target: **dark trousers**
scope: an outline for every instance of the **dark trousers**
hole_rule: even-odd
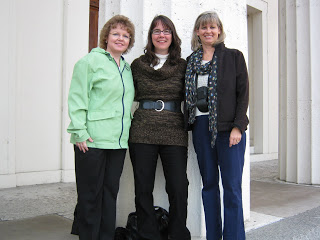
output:
[[[186,226],[187,213],[188,181],[186,172],[187,164],[187,147],[178,146],[158,145],[149,144],[129,143],[129,150],[134,172],[135,186],[135,200],[138,223],[138,230],[140,235],[143,239],[154,240],[159,240],[161,239],[155,215],[153,197],[153,193],[158,155],[160,155],[162,163],[166,184],[165,188],[168,195],[170,207],[169,208],[169,227],[168,231],[169,235],[169,239],[182,240],[190,240],[190,233]]]
[[[77,221],[79,237],[80,240],[113,240],[115,231],[116,209],[116,201],[119,188],[119,182],[123,167],[126,151],[126,149],[105,149],[89,148],[89,151],[85,153],[81,152],[75,145],[74,149],[75,153],[75,162],[76,180],[78,196],[78,201],[76,209],[76,217],[75,221]]]
[[[211,134],[208,129],[208,116],[197,116],[192,130],[193,136],[193,141],[197,157],[203,184],[202,195],[204,207],[206,224],[207,240],[220,240],[222,236],[224,240],[245,240],[245,235],[243,218],[242,197],[242,191],[241,189],[245,147],[246,143],[246,134],[243,133],[241,141],[236,145],[229,147],[229,142],[230,132],[218,132],[217,138],[214,148],[211,148],[210,142]],[[219,171],[218,166],[220,167],[221,176],[223,188],[224,220],[223,235],[222,232],[220,199],[219,182]]]

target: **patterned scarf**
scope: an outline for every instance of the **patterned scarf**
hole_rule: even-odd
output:
[[[202,60],[203,52],[202,47],[196,51],[192,53],[190,57],[188,62],[187,67],[185,78],[186,96],[186,101],[187,109],[189,113],[189,118],[188,120],[189,124],[193,124],[195,120],[196,98],[196,87],[195,74],[204,75],[208,74],[208,98],[209,120],[209,130],[212,134],[211,141],[211,147],[214,147],[217,135],[217,57],[214,53],[213,59],[209,62],[203,65],[201,64]]]

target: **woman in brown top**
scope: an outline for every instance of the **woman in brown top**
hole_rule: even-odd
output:
[[[184,76],[186,68],[186,61],[181,58],[181,41],[176,32],[174,25],[170,19],[162,15],[154,17],[148,32],[148,42],[145,48],[145,54],[134,60],[131,66],[136,93],[135,100],[139,102],[139,107],[135,112],[130,131],[129,144],[129,150],[134,172],[135,186],[135,200],[139,235],[142,239],[157,240],[161,239],[155,214],[153,200],[153,191],[157,161],[159,154],[161,159],[166,183],[166,191],[168,195],[170,205],[169,212],[169,218],[168,239],[190,240],[190,233],[186,226],[187,211],[188,181],[186,172],[188,135],[184,128],[184,121],[180,106],[184,96]]]

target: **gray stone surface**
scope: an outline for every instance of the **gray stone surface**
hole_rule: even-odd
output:
[[[19,220],[11,221],[4,221],[0,222],[0,239],[3,240],[45,240],[75,240],[79,237],[70,234],[71,224],[72,224],[71,220],[65,218],[57,215],[44,215],[46,216],[41,216]]]
[[[0,189],[0,221],[9,220],[14,220],[34,217],[49,214],[55,214],[63,216],[70,219],[73,219],[73,211],[76,201],[76,187],[75,183],[57,183],[53,184],[48,184],[27,186],[5,189]]]
[[[320,188],[316,187],[282,183],[276,182],[264,182],[252,180],[251,183],[251,211],[257,212],[278,217],[289,217],[306,211],[315,208],[319,206],[320,200]]]
[[[250,165],[250,178],[251,182],[253,180],[267,182],[274,182],[275,180],[278,176],[278,160],[268,160],[270,161],[255,162],[251,162]]]
[[[255,162],[251,163],[251,217],[250,221],[246,223],[246,232],[247,240],[305,240],[315,240],[320,239],[320,190],[319,186],[310,186],[284,183],[277,179],[278,169],[278,160],[270,160],[272,161]],[[70,234],[70,230],[73,217],[73,212],[76,201],[76,188],[75,183],[56,183],[12,188],[8,189],[0,189],[0,240],[27,240],[31,239],[36,240],[56,240],[63,239],[67,240],[78,239],[78,237]],[[193,238],[193,240],[205,240],[205,238]]]
[[[257,229],[247,232],[246,236],[247,240],[300,240],[315,240],[320,239],[320,207],[318,207],[288,218],[286,218],[280,221]]]
[[[246,232],[246,240],[315,240],[320,239],[320,188],[316,185],[302,185],[282,182],[277,179],[278,173],[278,160],[255,162],[251,163],[251,209],[252,213],[256,213],[270,217],[279,217],[277,221],[269,224],[267,223],[260,227]],[[263,218],[258,220],[263,222]]]
[[[270,160],[272,161],[255,162],[251,163],[251,203],[251,211],[258,212],[274,216],[283,217],[289,217],[311,209],[320,206],[320,185],[308,185],[289,183],[278,180],[278,160]]]

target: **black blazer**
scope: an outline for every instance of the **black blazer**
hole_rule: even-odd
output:
[[[217,106],[218,118],[218,131],[230,131],[235,127],[239,128],[242,132],[246,130],[249,122],[248,118],[246,114],[249,101],[249,85],[248,74],[245,60],[242,52],[236,49],[230,49],[225,47],[224,43],[221,43],[215,46],[215,55],[217,55],[218,68],[217,73],[217,86],[218,102]],[[185,122],[187,130],[192,130],[188,123],[188,111],[185,110]],[[189,60],[188,56],[187,60]]]

